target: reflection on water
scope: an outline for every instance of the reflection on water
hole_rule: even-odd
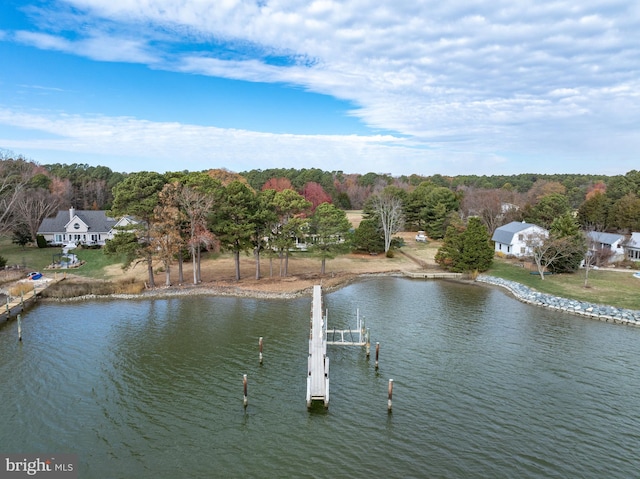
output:
[[[3,406],[3,420],[0,424],[0,449],[4,452],[66,452],[80,455],[80,477],[362,477],[374,474],[380,477],[632,477],[637,474],[640,415],[640,330],[577,318],[523,305],[498,290],[449,282],[377,278],[360,282],[324,297],[331,327],[354,325],[357,309],[371,330],[373,344],[381,342],[379,371],[360,348],[331,346],[331,409],[308,412],[305,406],[307,348],[310,299],[274,300],[199,297],[130,301],[117,300],[62,304],[44,303],[28,312],[23,322],[23,343],[18,343],[15,322],[0,326],[0,402]],[[386,413],[388,378],[394,378],[393,414]],[[249,406],[242,408],[242,374],[248,374]],[[264,365],[258,362],[258,337],[264,337]]]

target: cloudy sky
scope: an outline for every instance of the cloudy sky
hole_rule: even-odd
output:
[[[18,154],[43,164],[58,162],[109,166],[114,171],[228,169],[234,171],[283,167],[342,170],[348,173],[435,174],[595,173],[613,175],[640,168],[640,1],[622,0],[134,0],[3,0],[0,6],[0,149]]]

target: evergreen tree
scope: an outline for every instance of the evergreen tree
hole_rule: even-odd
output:
[[[578,224],[571,213],[567,213],[553,220],[550,229],[550,236],[553,241],[557,240],[551,248],[551,252],[555,252],[556,248],[561,247],[563,252],[554,262],[548,265],[548,270],[554,273],[568,273],[575,272],[584,258],[586,251],[586,240],[584,235],[580,230]]]
[[[159,201],[159,194],[165,183],[165,178],[158,173],[144,171],[132,174],[123,181],[114,187],[114,200],[112,208],[112,214],[117,216],[122,215],[131,215],[139,221],[135,227],[138,235],[139,245],[137,252],[147,263],[149,287],[155,287],[153,268],[153,256],[155,251],[151,245],[151,230],[155,218],[154,211]],[[132,254],[131,250],[127,248],[127,254]]]
[[[369,253],[379,253],[384,252],[384,238],[378,224],[377,219],[363,219],[360,223],[354,234],[354,247],[357,251],[361,251]]]
[[[610,209],[609,214],[610,224],[619,230],[628,233],[640,230],[640,198],[637,197],[635,193],[628,193],[613,204]]]
[[[524,217],[525,221],[538,225],[546,229],[548,229],[554,220],[560,216],[570,211],[570,207],[567,197],[559,193],[553,193],[541,197],[538,203],[533,206],[524,213]]]
[[[586,230],[599,231],[605,231],[608,225],[608,216],[611,202],[607,195],[601,191],[597,191],[586,199],[578,209],[578,219],[580,223]]]
[[[325,265],[327,259],[333,259],[338,254],[348,252],[350,247],[349,232],[351,225],[344,211],[328,203],[322,203],[316,209],[311,221],[311,230],[313,241],[311,251],[316,253],[321,259],[321,274],[325,274]]]
[[[253,248],[252,237],[255,230],[254,219],[258,211],[258,200],[253,190],[242,182],[233,180],[225,189],[221,203],[215,212],[215,220],[213,224],[213,231],[219,239],[223,248],[233,253],[235,265],[235,279],[240,281],[240,254]]]
[[[449,271],[458,272],[486,271],[492,264],[494,252],[490,242],[488,231],[479,218],[470,217],[466,228],[456,225],[449,226],[445,235],[443,244],[437,253],[435,259],[438,264]]]

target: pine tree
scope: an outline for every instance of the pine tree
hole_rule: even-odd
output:
[[[448,227],[444,239],[442,247],[438,250],[435,259],[440,266],[452,272],[459,272],[486,271],[491,266],[493,258],[494,252],[489,242],[489,235],[487,230],[478,217],[472,217],[465,228],[457,225]]]

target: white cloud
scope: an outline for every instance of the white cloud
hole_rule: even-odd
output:
[[[15,38],[18,42],[42,49],[59,51],[84,56],[99,61],[119,61],[152,64],[156,62],[157,58],[150,54],[145,42],[133,39],[120,38],[116,41],[112,38],[99,32],[93,32],[92,35],[79,40],[72,41],[60,36],[36,32],[20,31],[15,33]]]
[[[570,157],[580,157],[584,144],[598,149],[585,152],[587,156],[613,154],[620,158],[627,156],[616,146],[592,139],[597,135],[621,139],[620,143],[637,151],[640,144],[635,131],[640,121],[638,98],[640,71],[640,11],[637,3],[624,0],[550,0],[543,2],[532,0],[463,0],[380,3],[363,0],[272,0],[260,2],[245,0],[109,0],[65,0],[70,8],[63,13],[65,32],[76,22],[74,34],[67,36],[49,23],[45,32],[17,32],[16,39],[43,49],[53,49],[104,61],[142,62],[158,68],[252,81],[283,82],[351,101],[360,107],[351,112],[372,127],[400,133],[426,149],[409,148],[402,153],[411,158],[434,158],[433,151],[443,152],[458,162],[480,157],[490,162],[505,160],[497,151],[520,151],[523,156],[555,147]],[[163,130],[168,135],[201,144],[195,137],[220,138],[218,130],[173,124],[145,124],[139,120],[123,121],[131,131],[116,131],[119,140],[153,131],[159,138],[158,154],[173,148],[163,142]],[[245,154],[247,134],[257,146],[275,142],[298,147],[302,138],[223,131],[232,135],[236,158]],[[340,138],[339,142],[323,136],[323,144],[340,145],[350,152],[365,148],[375,152],[383,148],[374,140]],[[207,50],[208,42],[233,45],[236,56],[225,57]],[[265,60],[268,55],[290,56],[291,64],[275,65]],[[129,141],[124,148],[135,148],[135,140]]]
[[[168,122],[164,123],[151,122],[128,117],[85,117],[47,112],[25,113],[0,108],[0,124],[6,124],[32,132],[33,137],[27,140],[0,139],[4,148],[63,151],[109,156],[113,158],[135,158],[142,163],[153,163],[155,168],[164,165],[165,171],[187,168],[194,170],[223,166],[239,171],[244,169],[279,167],[285,164],[294,167],[300,164],[310,165],[331,170],[345,169],[349,166],[363,167],[352,163],[354,158],[363,158],[368,167],[378,166],[383,172],[394,167],[389,161],[392,149],[397,154],[416,156],[405,140],[388,135],[363,136],[351,135],[301,135],[262,133],[236,129],[226,129]],[[128,169],[134,166],[130,163]]]
[[[0,123],[25,131],[22,139],[0,138],[1,147],[29,155],[33,152],[57,152],[61,157],[60,162],[69,162],[69,156],[79,157],[81,162],[108,159],[107,163],[114,171],[137,171],[142,170],[173,171],[186,169],[193,171],[222,167],[235,171],[300,166],[360,173],[371,171],[396,175],[411,174],[440,174],[461,175],[476,172],[508,174],[522,172],[521,166],[509,156],[514,144],[525,145],[518,154],[529,159],[542,154],[555,161],[545,169],[542,163],[535,163],[535,172],[543,173],[562,172],[597,172],[616,175],[621,172],[617,164],[602,165],[600,160],[592,155],[574,156],[571,146],[575,141],[582,141],[577,131],[568,132],[559,144],[544,143],[545,134],[544,128],[524,141],[501,132],[484,132],[483,141],[473,136],[457,137],[455,131],[441,131],[442,137],[429,146],[414,139],[383,135],[300,135],[263,133],[237,129],[227,129],[169,122],[159,123],[128,117],[82,116],[48,112],[27,113],[0,108]],[[625,152],[633,142],[627,134],[617,134],[612,140]],[[596,149],[604,148],[602,136],[593,135],[587,146]],[[501,152],[495,150],[494,135],[503,135]]]

